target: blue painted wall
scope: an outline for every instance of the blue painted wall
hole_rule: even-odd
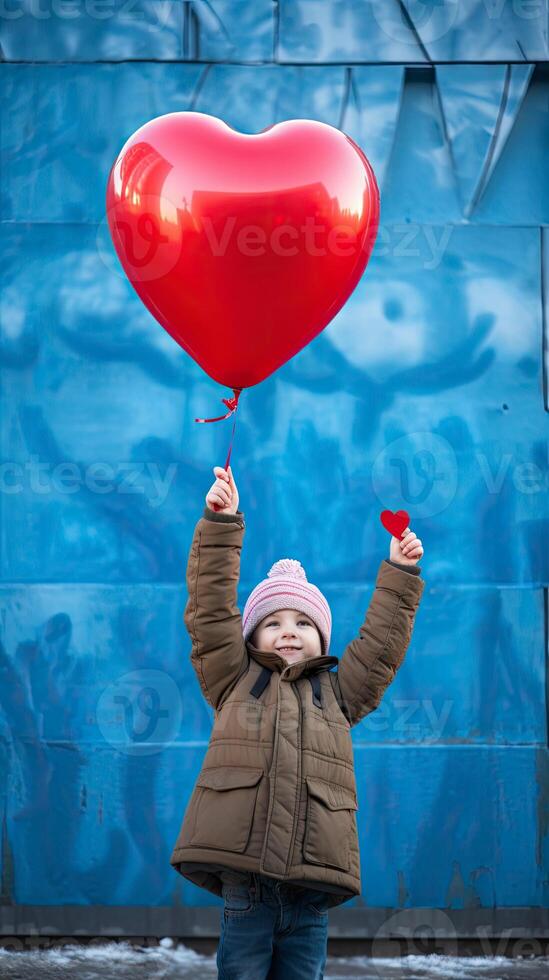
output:
[[[9,0],[0,19],[1,231],[3,290],[1,305],[0,682],[0,902],[6,905],[202,906],[217,901],[176,874],[167,861],[207,745],[212,718],[189,663],[190,646],[183,622],[187,552],[216,465],[225,461],[232,422],[198,426],[193,419],[222,414],[222,391],[158,325],[127,283],[112,248],[104,216],[105,181],[118,150],[137,127],[156,115],[187,108],[219,115],[236,128],[251,133],[289,117],[310,117],[337,125],[359,142],[375,168],[381,192],[381,230],[366,274],[345,307],[315,341],[240,401],[232,462],[247,523],[239,598],[242,609],[250,590],[280,555],[297,556],[332,604],[335,654],[358,632],[389,537],[378,522],[381,509],[405,506],[426,549],[421,571],[427,584],[407,658],[379,709],[354,729],[364,893],[348,906],[463,909],[548,906],[549,761],[547,749],[548,419],[547,377],[549,82],[544,4],[424,3],[404,17],[397,2],[113,0],[110,5],[37,3]]]

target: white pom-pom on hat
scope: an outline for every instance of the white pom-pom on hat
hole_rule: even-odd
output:
[[[298,560],[289,558],[285,558],[275,562],[268,573],[268,578],[281,577],[290,577],[307,581],[307,577],[304,568]]]

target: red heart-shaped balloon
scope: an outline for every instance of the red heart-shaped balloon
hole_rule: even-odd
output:
[[[123,146],[109,174],[107,189],[107,218],[114,246],[129,280],[153,316],[216,382],[237,389],[257,384],[309,343],[334,317],[358,283],[373,248],[379,224],[379,194],[373,170],[362,150],[344,132],[315,120],[297,119],[276,124],[257,134],[242,134],[213,116],[197,112],[173,112],[153,119],[138,129]]]
[[[391,533],[395,537],[400,539],[403,533],[408,526],[410,519],[408,513],[404,510],[399,510],[395,512],[388,510],[383,510],[380,515],[380,520],[385,529]]]

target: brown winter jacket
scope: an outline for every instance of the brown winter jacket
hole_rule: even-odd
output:
[[[227,872],[254,872],[305,887],[328,891],[329,905],[336,906],[362,893],[356,813],[358,809],[350,728],[378,707],[407,650],[424,584],[418,565],[405,567],[382,559],[364,623],[341,657],[324,655],[288,665],[277,652],[260,650],[243,640],[241,615],[236,602],[245,525],[242,511],[232,515],[213,512],[207,506],[195,529],[187,567],[188,599],[183,617],[192,642],[191,661],[203,693],[216,715],[202,767],[187,805],[170,862],[185,878],[220,897]]]

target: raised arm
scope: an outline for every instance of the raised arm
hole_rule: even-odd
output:
[[[216,711],[248,665],[248,655],[242,632],[242,618],[237,603],[237,591],[240,573],[240,558],[245,529],[244,515],[238,508],[238,495],[232,492],[233,481],[232,474],[226,488],[213,493],[216,483],[205,499],[213,502],[217,498],[219,510],[215,512],[207,505],[195,528],[187,566],[187,577],[188,598],[184,615],[184,621],[192,642],[191,661],[206,700]]]
[[[359,636],[348,644],[339,662],[334,681],[336,695],[349,722],[353,726],[378,707],[385,691],[394,678],[409,645],[416,613],[425,584],[417,572],[408,571],[389,560],[383,560],[380,564],[372,597]]]

